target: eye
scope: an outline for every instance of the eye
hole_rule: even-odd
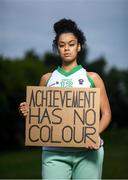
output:
[[[76,44],[72,43],[68,45],[73,46]]]
[[[64,44],[59,44],[60,49],[61,48],[64,47]]]

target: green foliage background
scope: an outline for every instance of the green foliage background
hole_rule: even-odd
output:
[[[12,171],[16,168],[18,161],[23,161],[26,157],[26,160],[22,162],[27,165],[27,161],[31,164],[30,168],[31,170],[31,165],[35,170],[33,162],[35,163],[37,168],[38,173],[33,176],[33,178],[38,178],[40,177],[39,173],[41,164],[40,165],[41,160],[39,160],[41,155],[41,150],[34,151],[29,148],[32,160],[27,160],[27,151],[24,146],[24,129],[25,122],[19,114],[18,109],[20,102],[25,101],[26,91],[26,85],[38,85],[41,77],[45,73],[53,71],[57,66],[61,64],[60,60],[58,56],[48,52],[42,56],[38,56],[34,50],[28,50],[22,58],[8,58],[0,55],[0,135],[1,139],[0,146],[1,153],[0,154],[0,165],[6,163],[7,165],[10,161],[10,157],[13,160]],[[128,108],[128,69],[122,70],[112,67],[109,70],[107,67],[107,63],[104,57],[100,57],[93,62],[89,63],[87,59],[87,52],[84,51],[79,57],[79,63],[88,71],[94,71],[98,73],[104,81],[110,102],[111,107],[112,111],[112,121],[110,125],[108,130],[110,133],[106,134],[105,138],[109,145],[108,149],[106,151],[108,152],[105,158],[109,158],[112,159],[111,152],[115,158],[113,162],[118,158],[119,147],[123,137],[121,133],[120,129],[125,128],[127,132],[128,126],[127,114]],[[112,166],[112,162],[106,160],[105,168],[109,168],[110,165],[110,171],[104,171],[104,177],[112,178],[114,173],[115,172],[111,170]],[[119,138],[118,147],[116,142],[111,141],[112,136],[112,131],[118,133],[120,130],[120,136],[114,136]],[[126,151],[125,148],[127,149],[128,139],[126,138],[124,142],[124,148],[122,151],[124,155]],[[0,171],[0,179],[5,175],[1,176],[4,170],[6,175],[9,170],[3,166],[2,172]],[[119,158],[123,166],[125,159],[123,155]],[[14,177],[14,176],[10,174],[10,177],[19,178],[26,178],[19,173],[19,176]],[[8,157],[7,153],[11,150],[12,154]],[[128,178],[128,176],[126,175],[119,177]],[[20,150],[18,153],[19,154],[15,153],[16,150]],[[119,168],[116,163],[115,168]],[[128,159],[127,153],[125,158]],[[28,177],[32,178],[31,174]],[[21,149],[23,151],[20,155]],[[124,133],[127,137],[128,134]],[[7,175],[5,178],[9,178]],[[4,150],[6,152],[4,155]],[[26,172],[25,167],[24,172]],[[13,153],[12,150],[15,150]],[[125,169],[125,166],[122,168]],[[19,159],[16,158],[19,157]]]

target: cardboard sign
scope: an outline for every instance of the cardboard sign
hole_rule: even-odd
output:
[[[26,119],[26,140],[25,144],[31,146],[44,146],[67,147],[86,147],[91,144],[97,144],[98,142],[99,131],[100,103],[100,92],[99,88],[65,88],[51,87],[31,86],[27,86],[27,102],[29,105],[29,111],[28,115]]]

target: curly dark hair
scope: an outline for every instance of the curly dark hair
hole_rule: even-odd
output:
[[[53,41],[53,50],[56,51],[57,49],[59,36],[63,33],[73,33],[77,39],[81,46],[81,51],[84,47],[85,48],[86,37],[85,37],[83,32],[79,29],[76,23],[70,19],[64,19],[66,18],[62,19],[55,23],[53,27],[56,35],[54,40]]]

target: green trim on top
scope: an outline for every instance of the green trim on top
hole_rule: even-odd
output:
[[[94,81],[87,73],[88,80],[90,81],[91,85],[90,87],[93,88],[95,87]]]
[[[83,66],[80,65],[76,66],[71,70],[68,72],[65,71],[60,67],[57,68],[57,71],[63,75],[67,77],[68,76],[69,76],[73,74],[82,68],[82,67]]]

